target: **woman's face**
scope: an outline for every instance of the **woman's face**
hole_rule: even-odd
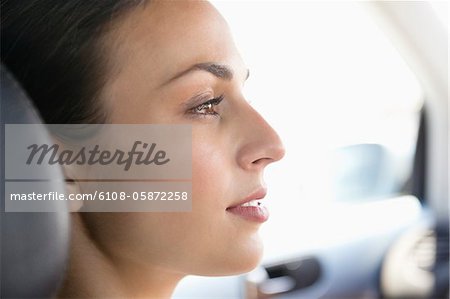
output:
[[[226,210],[235,205],[256,191],[264,189],[263,172],[267,165],[282,158],[284,150],[277,134],[249,104],[242,94],[242,88],[249,74],[236,49],[224,20],[209,3],[193,1],[162,1],[152,3],[144,8],[135,10],[117,24],[116,29],[109,34],[106,41],[109,51],[111,68],[109,78],[101,97],[110,115],[110,122],[119,124],[182,123],[192,125],[192,164],[193,174],[192,197],[192,212],[160,213],[84,213],[83,216],[93,234],[110,254],[125,261],[172,270],[177,273],[201,275],[227,275],[245,272],[255,267],[259,261],[262,253],[262,245],[258,235],[259,222],[247,220]],[[223,96],[223,100],[216,105],[200,107],[202,103]]]

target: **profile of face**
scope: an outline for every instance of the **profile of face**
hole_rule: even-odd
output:
[[[80,213],[90,233],[107,253],[122,263],[151,267],[177,273],[209,276],[238,274],[251,270],[257,265],[261,258],[263,246],[258,233],[261,223],[249,220],[229,212],[228,208],[236,205],[255,192],[265,190],[263,172],[267,165],[282,158],[284,150],[278,135],[250,105],[241,92],[248,75],[248,71],[237,51],[225,21],[211,4],[201,1],[155,1],[140,9],[135,10],[121,20],[106,38],[110,67],[108,78],[100,97],[112,123],[123,124],[192,124],[192,191],[193,199],[191,212],[143,213]]]

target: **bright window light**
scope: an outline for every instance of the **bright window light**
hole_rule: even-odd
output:
[[[448,21],[449,7],[449,3],[450,2],[441,0],[442,1],[429,1],[438,18],[441,22],[448,32]]]
[[[313,245],[325,245],[317,239],[327,237],[320,234],[331,229],[335,221],[341,230],[352,225],[353,218],[334,213],[331,207],[336,205],[330,185],[330,155],[336,148],[363,143],[379,144],[386,148],[393,162],[390,172],[405,180],[410,173],[417,134],[419,112],[423,102],[421,89],[416,79],[396,50],[358,2],[280,2],[256,2],[212,1],[228,21],[238,46],[251,74],[244,91],[247,98],[278,132],[286,146],[286,156],[282,161],[268,167],[265,178],[270,192],[264,201],[271,211],[271,220],[261,229],[266,242],[266,259],[290,251],[297,251]],[[388,221],[398,219],[398,207],[417,215],[417,201],[408,197],[403,204],[409,205],[409,209],[401,205],[383,212],[383,217]],[[361,216],[368,221],[377,221],[373,218]],[[376,225],[369,222],[363,225]]]

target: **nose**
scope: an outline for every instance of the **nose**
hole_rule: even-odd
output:
[[[239,148],[237,156],[238,163],[240,167],[246,170],[260,170],[269,164],[282,159],[285,154],[285,149],[279,136],[275,131],[265,120],[261,115],[250,106],[248,106],[245,115],[242,113],[243,122],[239,128],[242,142]]]

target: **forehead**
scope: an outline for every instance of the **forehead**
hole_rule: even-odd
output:
[[[227,25],[222,17],[210,3],[203,1],[152,1],[151,3],[133,11],[117,25],[112,34],[113,38],[112,57],[113,63],[118,65],[120,72],[131,72],[138,73],[144,70],[148,79],[155,83],[162,82],[174,74],[194,64],[214,61],[233,65],[240,59],[236,50]]]

